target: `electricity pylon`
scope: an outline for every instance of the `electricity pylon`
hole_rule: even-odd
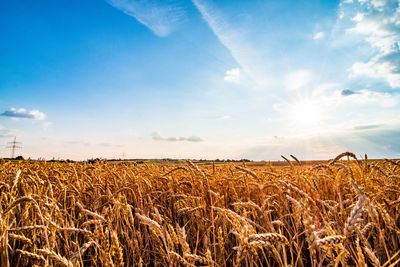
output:
[[[15,156],[15,150],[21,148],[22,148],[22,147],[18,145],[23,143],[19,142],[16,141],[16,136],[15,136],[13,141],[12,142],[8,142],[9,145],[6,147],[11,149],[11,158],[14,158]]]

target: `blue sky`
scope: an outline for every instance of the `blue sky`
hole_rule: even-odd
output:
[[[10,156],[5,146],[15,136],[24,144],[19,153],[27,157],[84,159],[94,157],[118,158],[122,156],[137,158],[171,157],[188,158],[243,158],[271,160],[279,159],[280,155],[294,154],[303,159],[331,158],[342,151],[351,151],[359,155],[366,153],[371,157],[400,157],[400,14],[399,1],[380,0],[310,1],[214,1],[204,0],[182,1],[107,0],[103,1],[0,1],[0,156]]]

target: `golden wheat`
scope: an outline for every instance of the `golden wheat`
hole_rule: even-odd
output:
[[[400,262],[400,165],[398,160],[357,159],[354,153],[346,152],[329,161],[310,164],[290,155],[294,162],[283,156],[284,162],[267,164],[247,162],[222,164],[199,164],[188,161],[180,163],[163,163],[81,162],[71,163],[36,161],[0,161],[0,266],[34,266],[39,265],[74,266],[324,266],[331,264],[335,266],[394,266]]]

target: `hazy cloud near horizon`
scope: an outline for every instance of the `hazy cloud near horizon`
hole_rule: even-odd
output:
[[[182,141],[195,142],[200,142],[205,141],[201,138],[196,136],[182,137],[162,137],[158,132],[154,132],[152,135],[152,139],[158,141],[176,142]]]

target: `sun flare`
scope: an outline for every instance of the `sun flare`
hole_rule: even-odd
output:
[[[319,122],[320,122],[321,118],[321,108],[316,105],[315,104],[308,101],[304,101],[302,102],[296,103],[292,106],[291,111],[291,116],[295,121],[297,123],[303,125],[314,125]]]

